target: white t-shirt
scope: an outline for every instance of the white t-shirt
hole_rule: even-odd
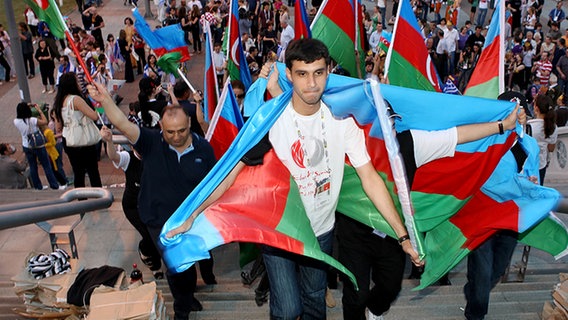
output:
[[[459,32],[454,28],[450,31],[448,27],[448,32],[446,33],[445,31],[444,36],[444,37],[448,43],[449,49],[448,51],[451,52],[455,52],[457,48],[457,42],[459,39]]]
[[[22,146],[25,148],[29,148],[29,143],[27,137],[28,134],[33,133],[39,130],[37,126],[37,122],[38,118],[32,117],[27,119],[27,122],[25,122],[21,119],[17,118],[13,120],[13,122],[16,127],[19,131],[22,137]]]
[[[540,150],[539,155],[539,169],[543,169],[547,166],[549,159],[548,144],[554,144],[557,142],[557,138],[558,132],[556,127],[552,135],[545,139],[544,128],[544,119],[533,119],[526,122],[531,125],[532,133],[532,137],[536,139]]]
[[[282,30],[280,37],[280,44],[283,50],[285,50],[287,47],[289,43],[289,42],[293,40],[295,35],[294,34],[294,30],[290,25],[286,25],[288,26]]]
[[[288,169],[296,182],[309,220],[316,236],[321,235],[333,229],[337,204],[342,181],[346,154],[354,168],[360,167],[371,160],[366,149],[363,131],[357,126],[352,118],[342,119],[334,118],[327,106],[322,103],[320,111],[310,116],[303,116],[294,111],[291,102],[270,130],[269,138],[274,150],[279,158]]]
[[[431,161],[441,158],[454,156],[458,139],[457,130],[456,126],[445,130],[435,131],[414,130],[410,130],[412,135],[414,150],[414,155],[417,168]]]
[[[112,162],[115,168],[120,169],[121,169],[124,171],[126,171],[128,167],[130,160],[130,155],[128,152],[124,151],[117,151],[118,156],[119,154],[120,159],[118,164],[113,161]]]

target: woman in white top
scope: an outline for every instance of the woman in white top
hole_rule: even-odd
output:
[[[17,115],[13,122],[16,127],[19,131],[22,137],[22,146],[28,162],[30,170],[30,179],[31,177],[33,187],[38,190],[47,189],[43,186],[38,173],[38,161],[42,166],[50,187],[53,189],[65,189],[65,185],[60,187],[54,174],[51,165],[48,154],[44,146],[32,148],[28,140],[28,135],[39,131],[38,125],[43,125],[49,123],[41,110],[37,105],[30,105],[26,102],[22,102],[17,105]],[[32,116],[31,107],[35,107],[39,114],[39,119]]]
[[[532,136],[536,139],[540,149],[539,158],[539,167],[540,183],[542,186],[549,160],[549,153],[554,151],[557,138],[557,128],[555,122],[556,115],[554,109],[554,105],[552,99],[545,95],[540,94],[535,98],[534,105],[534,111],[535,119],[529,120],[528,123],[530,125],[532,132]]]
[[[91,187],[102,187],[102,184],[98,168],[98,157],[96,144],[85,146],[68,146],[65,140],[70,138],[68,128],[71,123],[70,117],[78,117],[84,115],[94,121],[98,120],[98,116],[95,110],[87,104],[82,95],[75,73],[69,72],[61,76],[57,92],[54,103],[55,116],[57,131],[62,132],[64,140],[64,149],[68,156],[74,173],[74,185],[76,188],[85,187],[85,176],[88,174]]]

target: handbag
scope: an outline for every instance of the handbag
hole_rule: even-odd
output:
[[[100,141],[101,137],[98,129],[93,121],[81,112],[75,112],[73,104],[74,95],[67,99],[67,121],[65,123],[62,133],[68,147],[81,147],[94,145]],[[77,117],[79,113],[81,117]]]
[[[45,135],[44,137],[43,133],[39,130],[32,133],[27,134],[28,143],[28,147],[32,149],[36,149],[44,147],[46,142]],[[28,122],[29,130],[30,128],[29,132],[32,132],[31,122]]]

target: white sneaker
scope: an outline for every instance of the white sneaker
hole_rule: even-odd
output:
[[[380,316],[375,315],[369,310],[367,308],[367,320],[384,320],[384,319],[383,315],[378,315]]]
[[[68,187],[65,185],[60,185],[58,189],[59,190],[64,190]]]
[[[44,89],[40,92],[43,94],[44,92],[45,94],[47,90],[45,89]]]
[[[43,185],[45,186],[42,186],[42,190],[45,190],[49,188],[47,185]]]

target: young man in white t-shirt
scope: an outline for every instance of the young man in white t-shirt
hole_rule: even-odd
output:
[[[298,186],[307,215],[322,250],[329,254],[332,248],[336,206],[343,176],[343,171],[346,154],[358,173],[366,193],[394,230],[401,243],[403,250],[410,255],[412,262],[418,265],[422,263],[408,239],[408,233],[396,209],[384,183],[371,163],[365,147],[364,134],[352,118],[336,119],[321,99],[328,78],[330,59],[328,49],[321,41],[313,39],[292,40],[286,52],[286,75],[293,85],[293,93],[291,101],[269,132],[267,144],[265,140],[252,150],[261,158],[271,147],[294,178]],[[264,247],[264,259],[270,282],[270,318],[295,319],[299,317],[314,319],[326,319],[325,295],[327,283],[326,273],[327,265],[270,247]],[[245,156],[209,199],[194,212],[199,212],[211,203],[229,187],[240,170],[248,163],[255,163]],[[196,217],[195,213],[179,228],[167,235],[170,236],[184,230],[188,230]]]

